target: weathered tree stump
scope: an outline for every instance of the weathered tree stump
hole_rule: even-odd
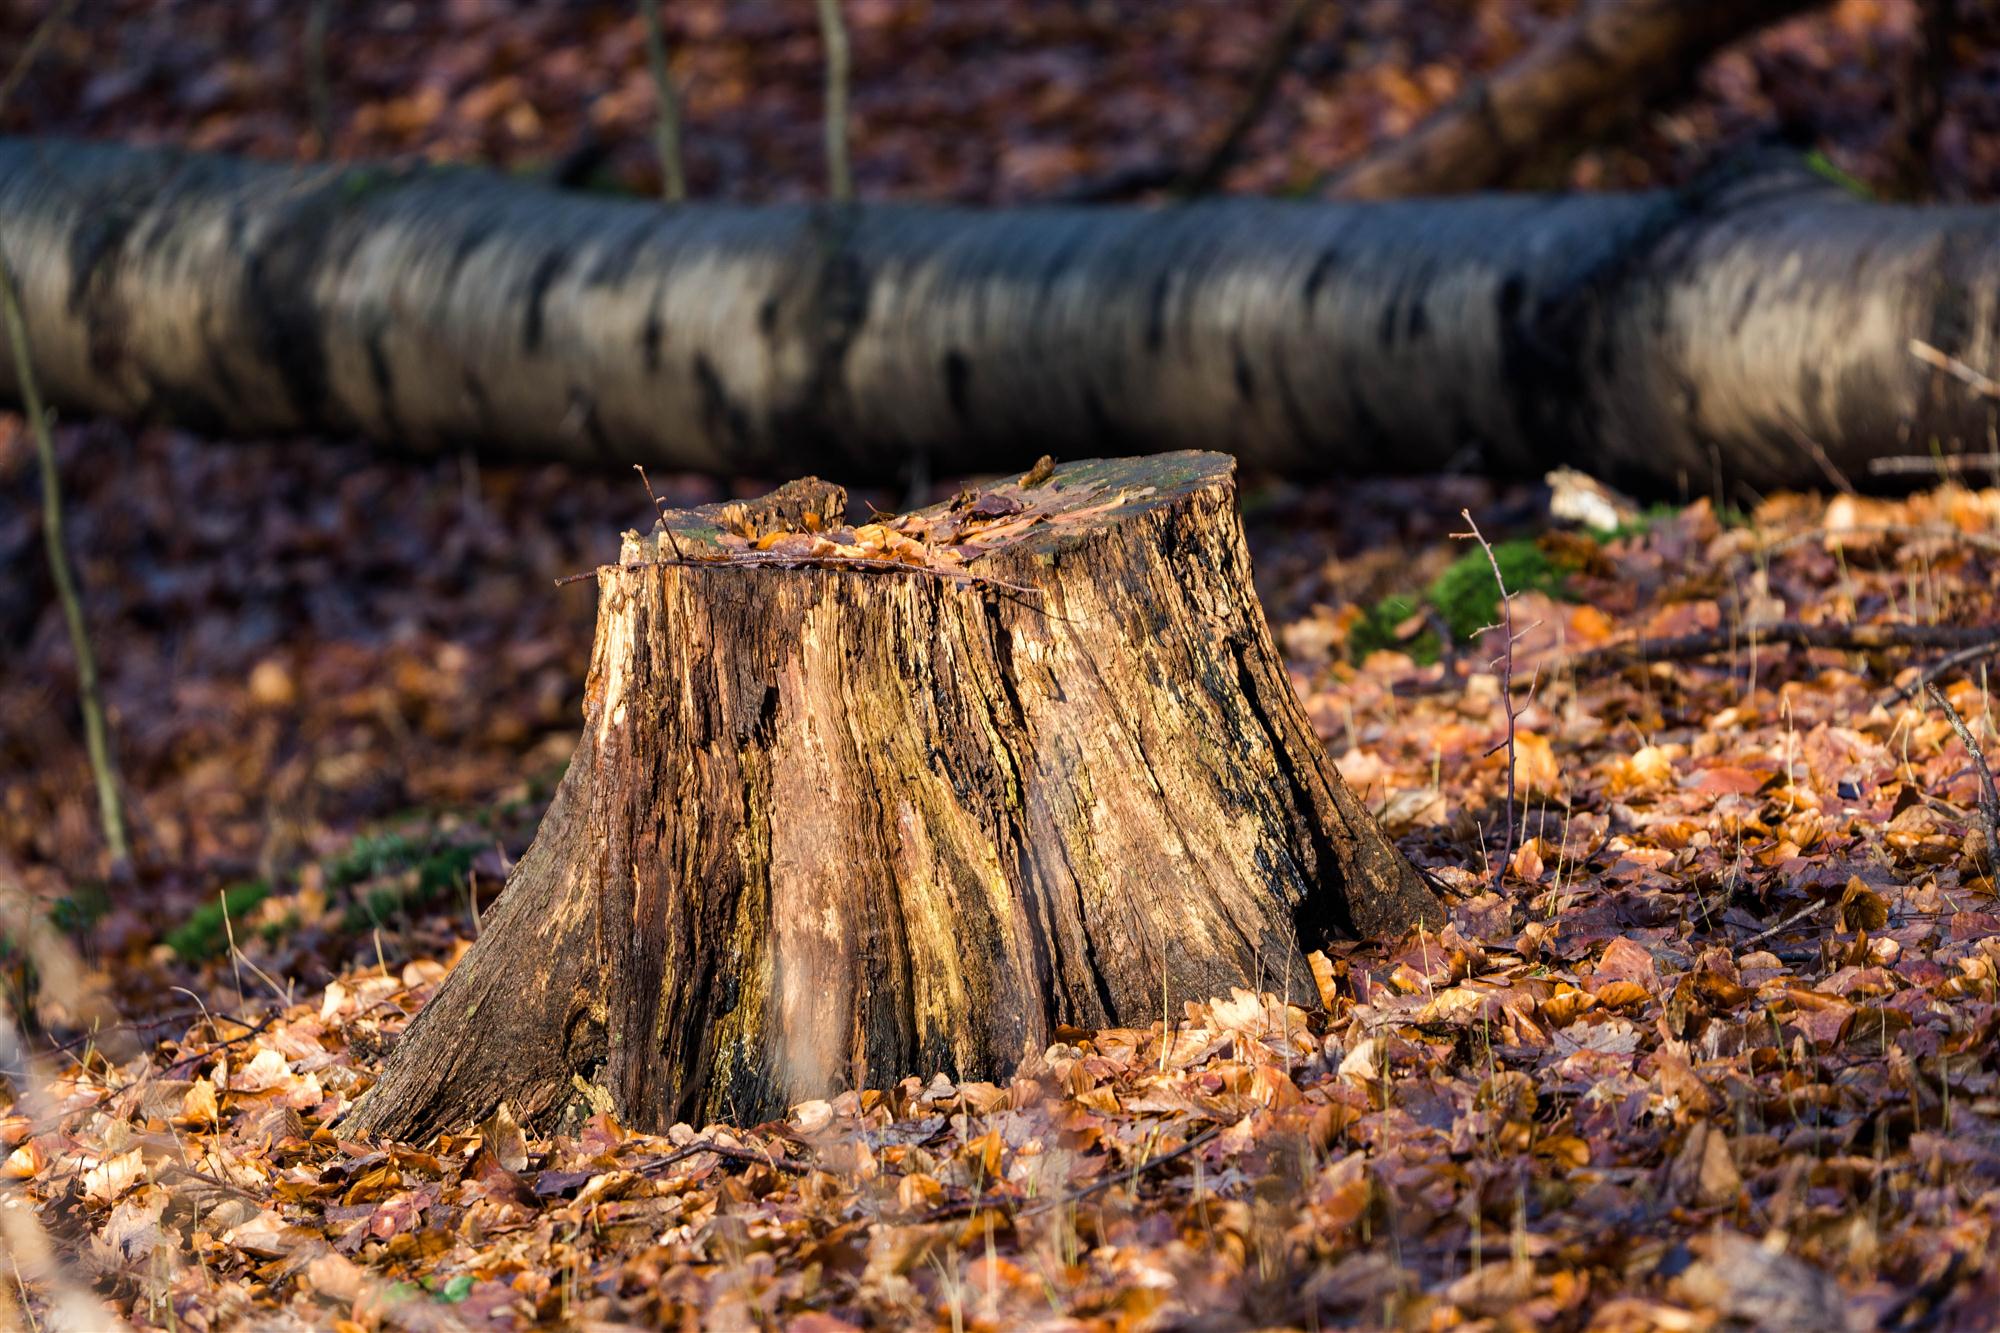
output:
[[[1182,453],[1072,464],[961,498],[886,528],[841,531],[845,493],[818,480],[797,481],[755,503],[670,513],[653,535],[627,534],[621,565],[598,571],[600,606],[583,737],[543,824],[472,949],[406,1033],[354,1123],[407,1138],[477,1119],[505,1099],[519,1117],[549,1119],[595,1083],[634,1126],[773,1115],[795,1100],[942,1070],[963,1077],[1002,1077],[1059,1028],[1150,1023],[1167,1007],[1243,984],[1312,995],[1305,953],[1330,938],[1395,933],[1439,914],[1434,897],[1330,766],[1285,675],[1254,593],[1227,456]]]

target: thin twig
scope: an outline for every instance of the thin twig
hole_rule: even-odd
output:
[[[2000,637],[1992,637],[1946,655],[1918,669],[1917,675],[1906,684],[1885,693],[1878,702],[1887,708],[1910,698],[1933,681],[1955,670],[1995,655],[2000,655]]]
[[[1968,364],[1917,338],[1911,338],[1908,345],[1913,356],[1959,380],[1981,396],[2000,399],[2000,384]]]
[[[1742,949],[1762,942],[1786,930],[1822,910],[1827,905],[1819,901],[1813,901],[1769,927],[1740,943],[1737,948]]]
[[[233,1023],[243,1027],[243,1031],[232,1037],[218,1040],[199,1051],[181,1058],[161,1068],[158,1072],[163,1077],[195,1064],[199,1064],[264,1032],[282,1015],[283,1010],[276,1010],[252,1026],[243,1020],[219,1015],[221,1021]]]
[[[190,1180],[217,1191],[255,1202],[262,1202],[261,1197],[234,1183],[198,1169],[174,1163],[166,1163],[159,1169],[162,1183],[171,1180]]]
[[[119,1031],[135,1034],[171,1028],[177,1024],[183,1024],[191,1019],[204,1016],[202,1010],[187,1010],[155,1017],[120,1021],[89,1032],[80,1033],[60,1042],[50,1042],[40,1053],[45,1056],[63,1055],[98,1040],[102,1032]]]
[[[124,812],[99,691],[98,674],[74,574],[64,543],[62,502],[56,458],[51,434],[35,376],[15,273],[5,257],[0,255],[0,309],[13,350],[17,382],[27,423],[35,441],[41,470],[44,535],[52,574],[76,658],[78,685],[86,745],[96,787],[102,830],[115,872],[121,873],[129,866],[131,857]]]
[[[1030,1218],[1055,1209],[1071,1205],[1115,1185],[1132,1182],[1159,1166],[1173,1161],[1205,1145],[1220,1134],[1222,1126],[1212,1126],[1192,1137],[1176,1148],[1149,1158],[1125,1170],[1108,1174],[1080,1188],[1020,1210],[1016,1215],[1019,1219]],[[940,1206],[925,1214],[922,1220],[929,1223],[966,1215],[982,1209],[999,1209],[1016,1205],[1019,1201],[1013,1197],[984,1196]]]
[[[1495,885],[1503,879],[1512,856],[1515,818],[1515,787],[1517,772],[1516,712],[1512,699],[1515,637],[1510,598],[1494,549],[1484,537],[1467,507],[1461,511],[1470,529],[1469,535],[1478,542],[1488,561],[1500,594],[1501,626],[1506,639],[1499,661],[1501,669],[1501,699],[1506,718],[1507,778],[1506,782],[1505,827],[1501,856],[1495,866]]]
[[[1971,471],[2000,472],[2000,451],[1976,454],[1902,455],[1869,459],[1868,470],[1871,476],[1907,475],[1955,475]]]
[[[64,23],[75,6],[77,0],[62,0],[42,19],[21,51],[5,79],[0,85],[0,108],[9,102],[28,71],[39,57],[42,49],[60,26]]]
[[[185,1068],[201,1063],[264,1032],[283,1015],[284,1010],[275,1010],[253,1026],[241,1019],[219,1014],[211,1018],[211,1027],[217,1019],[244,1027],[244,1031],[230,1038],[216,1042],[170,1064],[156,1068],[150,1066],[131,1082],[112,1090],[115,1095],[122,1096],[149,1085],[156,1079],[165,1079]]]
[[[719,1157],[748,1164],[765,1165],[780,1170],[796,1173],[805,1173],[812,1169],[809,1164],[794,1161],[787,1157],[717,1143],[712,1140],[696,1140],[659,1158],[647,1160],[636,1164],[636,1169],[642,1173],[650,1173],[703,1153],[710,1153]]]
[[[1969,532],[1953,527],[1932,525],[1885,524],[1858,524],[1836,528],[1822,526],[1791,534],[1743,553],[1740,559],[1766,558],[1812,542],[1843,542],[1851,538],[1882,536],[1905,542],[1932,540],[1961,544],[1989,552],[2000,553],[2000,538]]]
[[[1286,71],[1290,68],[1321,0],[1292,0],[1265,50],[1250,87],[1224,133],[1200,165],[1186,175],[1178,192],[1191,197],[1213,193],[1235,162],[1246,140],[1267,112]]]
[[[113,767],[98,687],[96,666],[83,616],[75,578],[63,541],[61,496],[53,445],[35,378],[16,276],[4,254],[0,254],[0,298],[26,419],[35,440],[42,477],[44,535],[54,579],[77,661],[80,700],[88,753],[99,800],[101,823],[115,874],[129,868],[130,849],[116,771]],[[42,20],[0,86],[0,105],[3,109],[54,31],[66,20],[75,0],[64,0]]]
[[[686,198],[686,187],[682,158],[678,101],[670,72],[659,0],[639,0],[644,21],[646,49],[657,102],[655,140],[663,175],[662,196],[667,203],[678,203]]]
[[[1972,759],[1981,782],[1979,805],[1982,816],[1989,864],[1997,864],[1994,859],[2000,856],[2000,792],[1982,749],[1972,731],[1943,692],[1934,682],[1925,687],[1932,700],[1944,713],[1949,724]]]
[[[1242,146],[1267,112],[1285,72],[1292,66],[1308,25],[1309,10],[1317,7],[1314,0],[1294,0],[1293,8],[1274,30],[1258,69],[1227,130],[1199,165],[1179,164],[1166,156],[1121,167],[1100,177],[1078,181],[1051,196],[1049,202],[1063,204],[1102,203],[1128,199],[1148,191],[1165,190],[1187,198],[1212,193],[1241,154]],[[1338,49],[1322,73],[1335,73],[1345,61]],[[1354,20],[1350,12],[1336,45],[1341,45]]]
[[[649,479],[642,464],[635,463],[634,467],[639,475],[658,516],[663,508],[662,503],[654,492]],[[659,526],[668,539],[669,546],[673,550],[676,559],[684,558],[670,524],[662,516],[659,521]]]
[[[1813,461],[1830,484],[1843,494],[1853,495],[1857,492],[1844,473],[1834,463],[1821,444],[1814,438],[1789,414],[1784,414],[1784,424],[1796,443]]]
[[[818,0],[818,12],[826,58],[825,123],[825,144],[829,197],[836,202],[849,202],[853,196],[848,143],[848,102],[850,75],[850,59],[848,39],[838,0]]]
[[[1024,1218],[1036,1216],[1055,1209],[1071,1205],[1115,1185],[1133,1182],[1158,1167],[1178,1159],[1206,1145],[1221,1133],[1222,1126],[1212,1125],[1189,1139],[1176,1148],[1150,1157],[1130,1168],[1098,1179],[1077,1189],[1022,1210],[1018,1216]]]
[[[1783,620],[1748,631],[1761,645],[1781,644],[1793,647],[1862,651],[1902,648],[1967,648],[1993,643],[1996,627],[1904,624],[1813,624]],[[1594,649],[1570,659],[1571,670],[1583,675],[1639,662],[1687,660],[1736,651],[1747,632],[1725,628],[1663,638],[1629,640]]]

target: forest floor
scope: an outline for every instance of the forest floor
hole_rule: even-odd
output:
[[[1894,501],[1782,496],[1655,507],[1597,535],[1554,520],[1546,488],[1451,478],[1308,487],[1245,479],[1259,587],[1307,708],[1350,782],[1453,895],[1450,925],[1395,944],[1334,950],[1315,995],[1217,997],[1145,1029],[1078,1036],[1004,1087],[930,1077],[797,1108],[784,1122],[633,1135],[605,1118],[551,1140],[499,1120],[428,1145],[351,1142],[337,1123],[467,940],[530,836],[579,726],[593,599],[552,581],[608,559],[650,506],[636,479],[563,469],[396,462],[342,443],[221,445],[176,432],[84,423],[60,428],[61,475],[142,863],[136,885],[104,879],[66,639],[42,555],[32,451],[14,421],[0,435],[0,569],[0,731],[0,865],[84,947],[91,974],[68,996],[7,953],[0,974],[37,1057],[0,1095],[0,1244],[23,1274],[0,1273],[0,1326],[90,1325],[99,1300],[143,1328],[701,1326],[730,1329],[1407,1327],[1984,1328],[2000,1296],[1999,928],[1982,771],[1932,700],[1893,695],[1945,649],[1895,644],[1928,628],[2000,623],[2000,491],[1941,488]],[[857,176],[864,193],[1013,201],[1189,150],[1224,119],[1278,4],[856,4]],[[643,58],[629,7],[369,2],[328,43],[339,156],[418,152],[538,171],[581,156],[600,185],[651,187]],[[55,39],[6,110],[5,128],[160,140],[293,157],[312,150],[296,57],[301,5],[108,0]],[[1916,25],[1911,4],[1849,0],[1718,59],[1692,101],[1572,170],[1578,185],[1673,181],[1720,144],[1801,128],[1832,164],[1884,190],[1905,170],[1895,108]],[[1458,91],[1566,8],[1564,3],[1357,5],[1357,31],[1321,30],[1231,184],[1299,190]],[[673,3],[697,191],[737,199],[804,197],[817,187],[817,49],[809,4]],[[1994,41],[1960,43],[1931,157],[1940,194],[1987,198],[2000,182]],[[1499,542],[1521,639],[1515,816],[1511,820],[1491,578],[1460,532],[1466,507]],[[1938,677],[1975,741],[2000,749],[1983,665]],[[1897,627],[1865,651],[1776,645],[1795,625]],[[674,504],[763,487],[655,477]],[[1717,650],[1699,658],[1615,645],[1703,634]],[[0,16],[0,66],[36,18],[28,5]],[[77,1008],[102,999],[123,1019],[83,1038]]]
[[[1695,501],[1593,536],[1541,517],[1541,493],[1459,481],[1252,492],[1251,529],[1267,606],[1307,707],[1350,782],[1453,895],[1450,924],[1385,947],[1342,946],[1318,964],[1319,994],[1221,996],[1146,1028],[1076,1036],[1002,1086],[934,1076],[797,1107],[784,1122],[632,1134],[601,1116],[575,1135],[531,1139],[504,1117],[427,1145],[351,1141],[336,1124],[476,927],[569,744],[591,598],[549,582],[590,559],[536,524],[590,534],[647,503],[550,473],[463,478],[441,464],[423,487],[343,483],[340,452],[236,451],[159,435],[70,458],[86,484],[91,589],[130,622],[249,663],[237,681],[174,673],[175,654],[136,632],[118,641],[174,706],[120,718],[140,811],[140,836],[198,868],[158,878],[156,899],[60,900],[138,1023],[48,1058],[0,1125],[1,1175],[22,1185],[72,1267],[144,1327],[225,1328],[246,1317],[420,1328],[547,1322],[791,1329],[1544,1325],[1587,1328],[1980,1327],[2000,1295],[1992,1231],[2000,1204],[2000,923],[1975,762],[1934,703],[1893,697],[1941,652],[1774,647],[1789,625],[1935,627],[2000,621],[2000,491],[1936,490],[1897,501],[1776,497],[1746,514]],[[1508,843],[1506,720],[1490,630],[1497,593],[1451,515],[1464,505],[1506,528],[1500,563],[1515,585],[1518,814]],[[1999,748],[1983,667],[1939,677],[1974,738]],[[261,533],[258,552],[140,560],[153,541],[199,541],[202,524]],[[333,830],[386,790],[413,809],[354,838]],[[1708,656],[1608,648],[1715,632]],[[261,857],[282,868],[170,921]],[[172,591],[120,573],[136,567],[205,571]],[[46,861],[27,873],[45,896],[61,881]],[[383,626],[359,647],[330,628]]]

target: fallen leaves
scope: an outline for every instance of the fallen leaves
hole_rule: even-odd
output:
[[[1064,1028],[1006,1085],[937,1074],[799,1106],[784,1124],[627,1133],[606,1090],[578,1074],[579,1122],[522,1125],[511,1107],[430,1145],[348,1142],[339,1126],[472,924],[462,907],[424,922],[438,961],[375,957],[281,1007],[258,982],[244,1014],[184,1017],[143,1061],[75,1060],[48,1091],[57,1122],[0,1113],[1,1175],[85,1256],[131,1275],[119,1308],[141,1324],[208,1310],[280,1310],[307,1324],[419,1325],[440,1312],[505,1328],[577,1315],[646,1325],[697,1319],[949,1324],[951,1312],[1004,1327],[1062,1313],[1084,1328],[1140,1319],[1382,1320],[1385,1308],[1446,1326],[1534,1310],[1579,1327],[1708,1327],[1729,1311],[1769,1311],[1786,1264],[1708,1247],[1735,1228],[1871,1316],[1906,1298],[1962,1310],[1980,1298],[2000,1095],[1990,1056],[2000,1029],[2000,928],[1961,749],[1948,727],[1916,706],[1877,708],[1867,661],[1818,653],[1646,665],[1581,681],[1562,675],[1557,642],[1523,711],[1522,828],[1504,878],[1490,873],[1505,779],[1498,683],[1455,664],[1327,661],[1338,618],[1284,638],[1344,768],[1453,899],[1446,925],[1382,947],[1331,940],[1308,957],[1313,994],[1278,997],[1244,986],[1139,1029]],[[1620,634],[1661,615],[1715,624],[1732,612],[1726,588],[1673,604],[1702,562],[1769,547],[1767,591],[1802,616],[1821,598],[1908,614],[1911,540],[1889,533],[1844,572],[1822,545],[1681,516],[1620,544],[1596,591]],[[269,934],[338,921],[339,879],[322,872],[232,918],[244,961],[278,974]],[[1047,488],[983,488],[931,514],[968,551],[1047,510]],[[947,531],[887,520],[807,535],[906,560]],[[282,708],[272,679],[258,700],[237,669],[239,719]],[[1988,716],[1976,682],[1954,682],[1951,698],[1968,720]],[[289,658],[302,711],[318,706],[313,665]],[[1943,498],[1918,496],[1896,516],[1927,528]],[[406,681],[420,693],[462,678],[435,663]],[[1347,600],[1307,580],[1301,606]],[[1799,507],[1782,521],[1811,531],[1820,511]],[[236,1005],[228,961],[210,973]]]
[[[1705,1256],[1676,1279],[1676,1295],[1696,1306],[1714,1308],[1729,1317],[1775,1333],[1822,1333],[1873,1326],[1871,1320],[1848,1300],[1832,1277],[1785,1252],[1786,1236],[1776,1231],[1761,1242],[1735,1231],[1718,1231],[1704,1243]]]
[[[1362,1324],[1662,1329],[1977,1326],[1992,1306],[2000,916],[1964,759],[1937,718],[1874,698],[1901,657],[1745,650],[1706,665],[1643,663],[1580,691],[1561,678],[1562,655],[1618,638],[1755,625],[1781,610],[1813,623],[1988,621],[1998,494],[1953,487],[1900,500],[1773,500],[1735,528],[1704,503],[1659,520],[1565,480],[1564,504],[1623,535],[1563,548],[1590,600],[1539,603],[1521,788],[1528,826],[1500,888],[1484,862],[1503,792],[1497,688],[1388,650],[1350,668],[1346,634],[1387,588],[1342,588],[1337,543],[1373,544],[1391,571],[1411,562],[1449,480],[1321,497],[1323,523],[1265,522],[1257,568],[1318,722],[1404,841],[1454,892],[1457,939],[1314,955],[1315,1013],[1248,991],[1175,1016],[1173,1030],[1060,1031],[1032,1074],[1007,1087],[935,1076],[800,1107],[785,1125],[628,1134],[608,1118],[530,1131],[505,1115],[429,1146],[351,1143],[338,1126],[470,921],[457,902],[382,922],[390,966],[338,929],[354,887],[298,885],[235,922],[242,944],[277,978],[341,976],[296,1007],[148,1027],[144,1062],[82,1056],[50,1089],[54,1119],[0,1112],[0,1235],[39,1300],[59,1275],[44,1240],[15,1226],[31,1202],[133,1321],[151,1326],[522,1327],[551,1322],[787,1328]],[[589,607],[546,596],[546,579],[606,556],[589,544],[633,504],[625,486],[575,472],[396,468],[330,445],[281,453],[66,427],[62,466],[95,561],[88,584],[133,785],[163,858],[187,869],[137,909],[120,904],[94,942],[134,991],[245,997],[153,959],[154,926],[234,877],[414,805],[539,804],[527,781],[568,755]],[[962,197],[1015,197],[1168,148],[1232,103],[1261,31],[1230,6],[856,6],[859,167],[880,188]],[[476,5],[375,7],[334,38],[339,149],[525,164],[603,134],[617,177],[646,186],[650,105],[635,15]],[[118,4],[58,42],[9,111],[25,128],[153,136],[290,158],[302,137],[294,37],[247,6]],[[1465,15],[1422,2],[1369,8],[1240,174],[1258,187],[1303,182],[1447,100],[1551,16],[1509,3]],[[1885,180],[1897,151],[1850,106],[1886,103],[1918,36],[1905,5],[1845,4],[1725,55],[1663,137],[1579,165],[1578,180],[1637,178],[1781,109],[1834,105],[1832,155]],[[820,151],[810,7],[669,5],[701,192],[809,193]],[[0,589],[0,615],[26,647],[0,686],[0,728],[23,757],[0,791],[0,837],[35,867],[89,862],[75,742],[58,725],[68,671],[27,579]],[[947,522],[756,534],[744,553],[945,565],[1034,526],[1039,467],[1012,491],[976,490]],[[1949,182],[1990,189],[1997,168],[1981,42],[1962,40],[1933,157]],[[272,956],[258,937],[292,919],[329,941]],[[15,487],[0,550],[32,536],[30,487]],[[1971,679],[1950,697],[1979,726],[1987,701]],[[939,53],[977,76],[939,83]],[[994,134],[937,134],[939,116]],[[677,504],[716,495],[683,479]]]

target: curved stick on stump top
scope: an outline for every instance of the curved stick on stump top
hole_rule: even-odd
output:
[[[360,1128],[411,1138],[479,1119],[500,1102],[546,1123],[576,1096],[576,1075],[607,1089],[627,1124],[762,1119],[804,1098],[936,1072],[997,1079],[1052,1040],[1056,1026],[1147,1025],[1171,1005],[1248,984],[1312,996],[1304,954],[1330,938],[1397,933],[1441,915],[1429,890],[1336,774],[1292,692],[1254,594],[1228,457],[1182,453],[1069,464],[879,526],[844,527],[845,493],[816,479],[793,483],[757,502],[667,514],[671,534],[627,535],[621,565],[599,570],[599,618],[582,739],[540,831],[471,950],[401,1040],[385,1074],[354,1114]]]

